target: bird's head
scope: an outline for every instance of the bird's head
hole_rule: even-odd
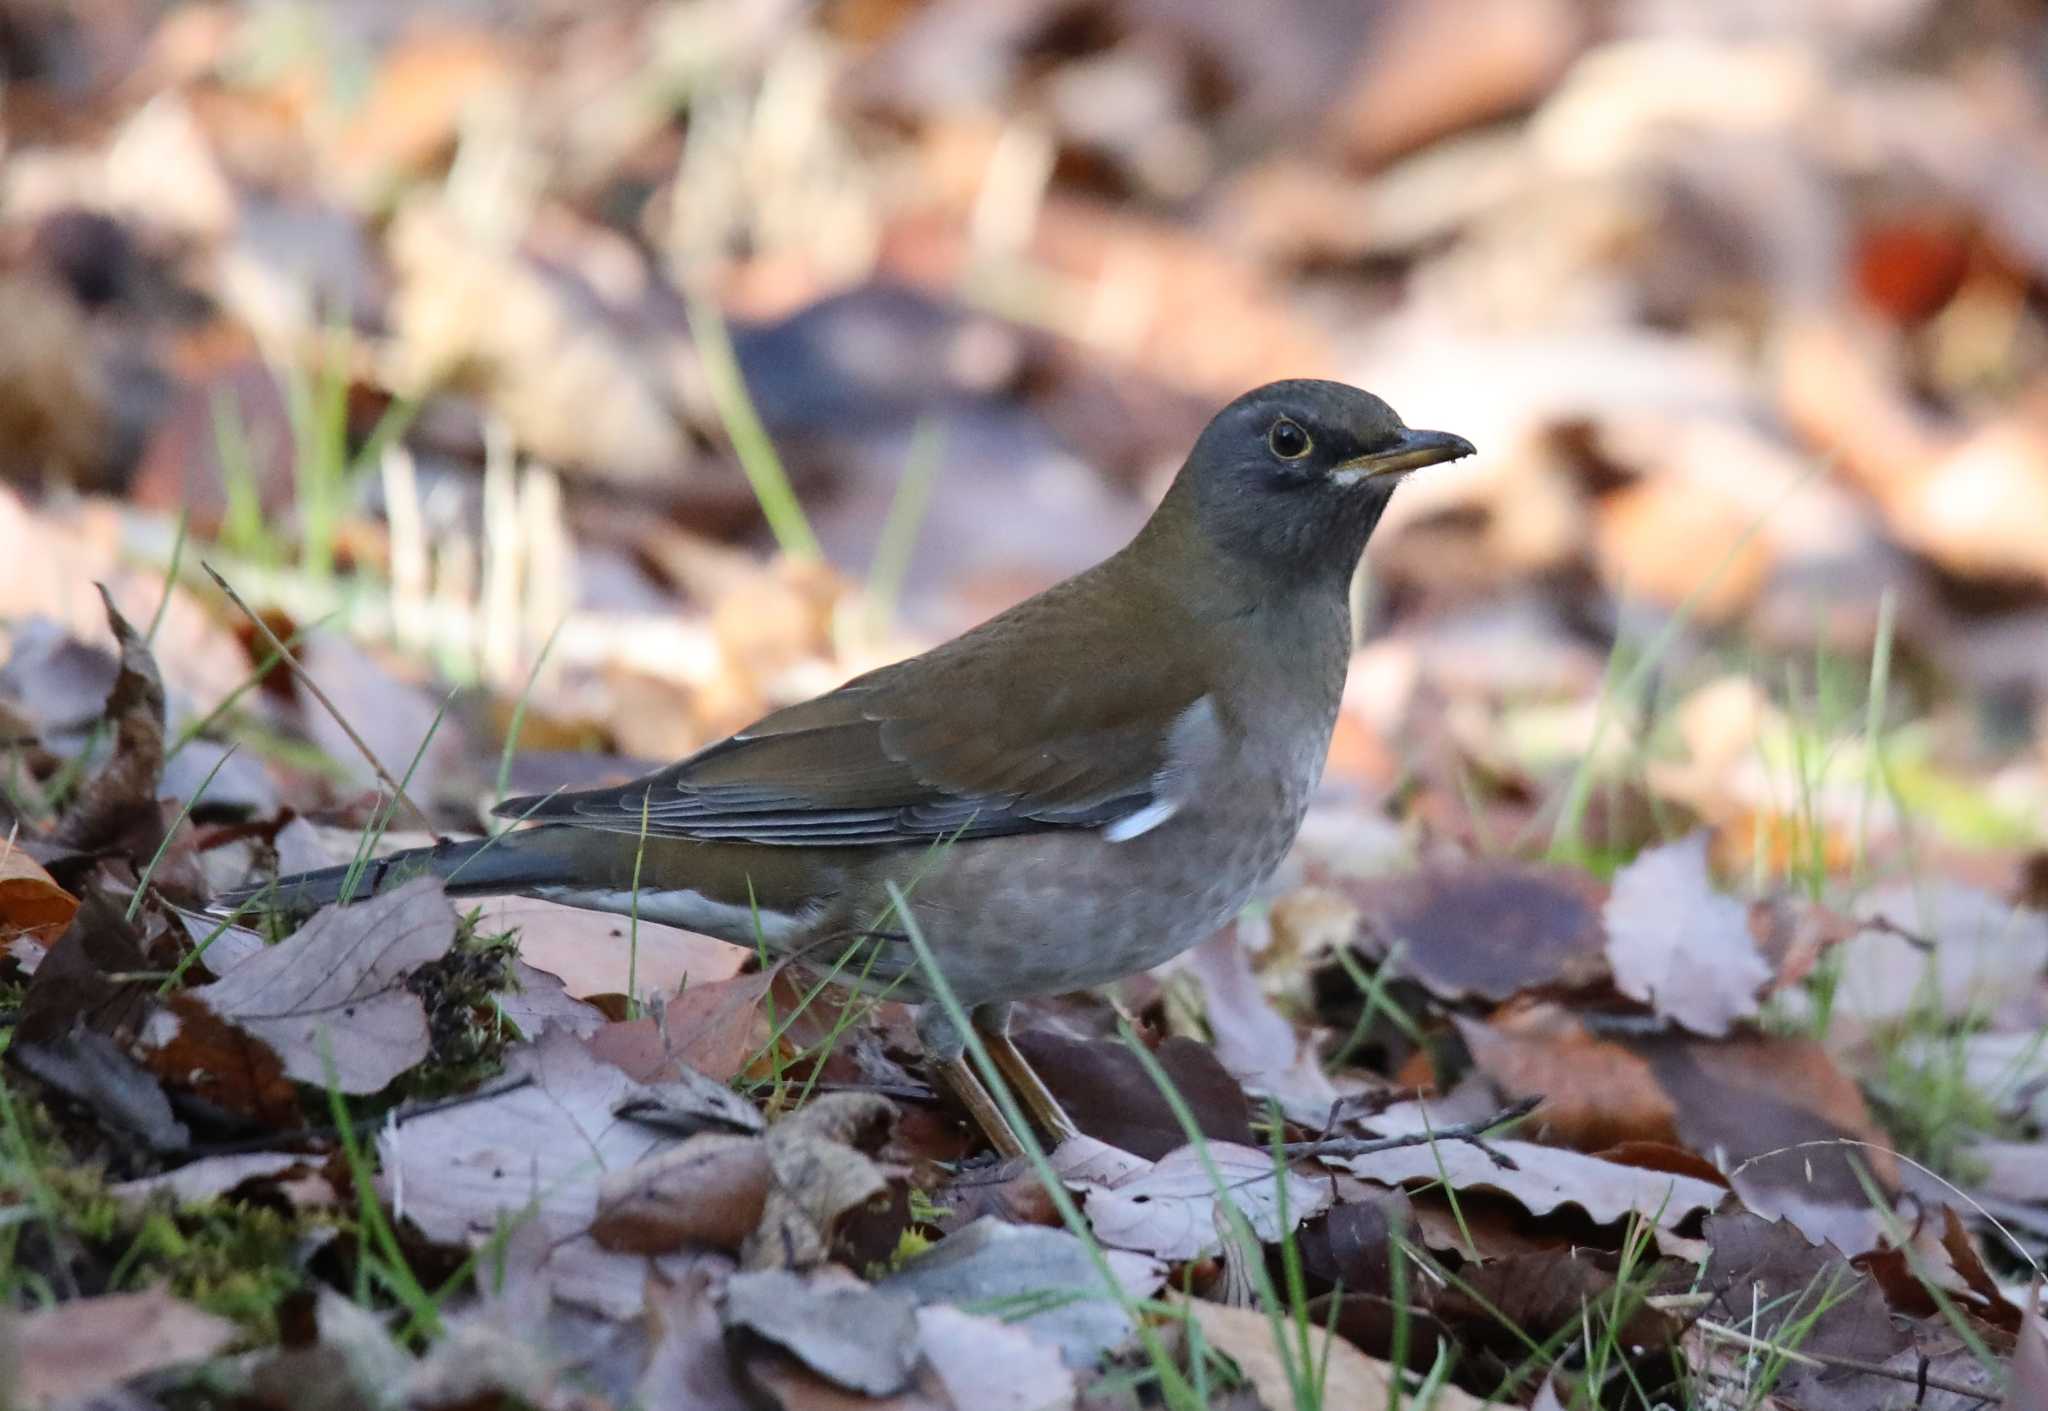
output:
[[[1398,482],[1414,470],[1475,453],[1472,444],[1453,433],[1408,428],[1388,404],[1367,392],[1336,382],[1303,379],[1271,383],[1244,394],[1220,411],[1200,434],[1168,498],[1203,538],[1239,562],[1288,577],[1338,575],[1347,579]]]

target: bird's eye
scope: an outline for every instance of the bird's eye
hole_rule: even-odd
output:
[[[1268,433],[1268,445],[1273,454],[1284,460],[1296,460],[1308,454],[1312,447],[1312,441],[1309,435],[1299,424],[1288,418],[1282,417],[1273,424]]]

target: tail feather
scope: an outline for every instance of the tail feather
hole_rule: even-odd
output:
[[[266,910],[306,913],[345,900],[360,901],[426,875],[440,876],[452,896],[502,894],[564,880],[557,852],[542,835],[556,830],[541,829],[493,838],[453,841],[372,858],[360,866],[345,864],[286,875],[270,882],[233,889],[217,896],[214,906],[223,910],[253,903]]]

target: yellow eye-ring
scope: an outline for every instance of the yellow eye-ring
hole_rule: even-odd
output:
[[[1313,447],[1312,439],[1301,426],[1290,418],[1283,417],[1274,422],[1268,433],[1268,445],[1273,454],[1283,460],[1297,460],[1307,455]]]

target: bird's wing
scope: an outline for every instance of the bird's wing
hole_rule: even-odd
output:
[[[779,711],[669,768],[616,788],[506,801],[499,814],[626,832],[794,845],[879,845],[1074,827],[1099,827],[1112,842],[1137,836],[1171,816],[1224,747],[1224,731],[1200,663],[1191,664],[1161,636],[1118,632],[1113,621],[1044,610],[1044,598],[921,657],[867,674],[824,696]]]

